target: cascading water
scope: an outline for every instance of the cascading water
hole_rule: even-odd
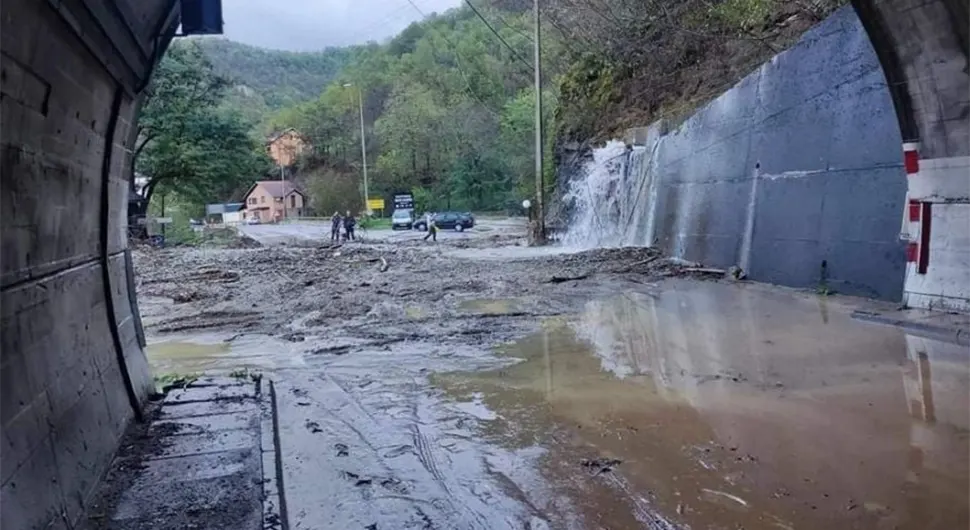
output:
[[[649,148],[639,146],[629,147],[621,141],[612,141],[593,151],[593,160],[587,163],[584,177],[574,179],[565,198],[574,204],[574,213],[563,238],[564,245],[576,248],[614,247],[625,246],[649,246],[652,238],[656,191],[652,177],[659,140],[654,140]]]

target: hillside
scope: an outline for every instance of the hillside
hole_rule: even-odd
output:
[[[334,79],[351,58],[353,48],[331,48],[317,52],[297,52],[266,49],[247,45],[221,38],[199,38],[195,40],[215,67],[217,73],[231,79],[236,86],[246,87],[238,91],[239,100],[254,104],[254,95],[258,95],[268,109],[273,110],[316,98],[324,87]]]

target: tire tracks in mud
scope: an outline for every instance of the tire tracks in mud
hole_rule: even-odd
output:
[[[323,435],[332,438],[329,442],[352,445],[365,450],[367,454],[349,454],[360,465],[339,471],[349,485],[365,489],[360,492],[366,501],[377,502],[391,500],[408,502],[413,521],[399,528],[490,530],[500,528],[522,528],[522,522],[515,515],[498,511],[499,505],[490,510],[474,492],[461,484],[461,480],[453,476],[451,459],[437,447],[435,435],[426,431],[426,422],[421,419],[429,410],[423,403],[425,386],[416,381],[401,385],[397,394],[403,400],[396,406],[403,407],[405,413],[395,420],[389,413],[376,417],[347,382],[328,374],[316,374],[313,380],[321,384],[316,387],[324,392],[315,402],[325,417],[312,418],[320,425],[330,423],[331,427],[322,430]],[[340,424],[359,439],[358,445],[341,438],[335,424]],[[333,461],[338,466],[341,461],[350,462],[345,457]],[[391,461],[402,457],[407,459],[396,464]]]
[[[439,453],[434,444],[421,429],[420,408],[417,398],[412,403],[412,419],[408,426],[419,461],[447,496],[448,508],[456,518],[466,524],[463,528],[490,530],[495,527],[492,520],[470,505],[476,501],[481,502],[477,495],[460,485],[453,485],[450,477],[441,472],[439,464]],[[418,381],[413,380],[410,386],[414,395],[418,397],[421,386]],[[467,490],[471,497],[459,494]],[[513,522],[506,520],[508,527],[513,527]]]

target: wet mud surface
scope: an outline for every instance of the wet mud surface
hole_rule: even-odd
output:
[[[680,268],[644,249],[603,250],[565,254],[525,248],[513,237],[499,234],[428,245],[412,240],[345,245],[339,248],[176,249],[136,253],[141,309],[149,341],[148,356],[156,372],[227,372],[243,367],[260,370],[276,382],[284,486],[291,528],[441,528],[726,528],[967,528],[970,455],[970,365],[965,347],[908,336],[897,328],[867,324],[850,317],[863,301],[813,295],[751,284],[686,278]]]

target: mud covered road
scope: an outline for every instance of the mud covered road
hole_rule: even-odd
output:
[[[970,483],[970,365],[965,347],[905,335],[901,330],[852,320],[851,310],[871,303],[851,298],[826,297],[741,282],[696,277],[645,249],[601,250],[570,254],[521,246],[522,231],[506,228],[427,244],[415,238],[380,238],[336,247],[308,238],[293,246],[143,250],[135,253],[141,311],[155,372],[227,372],[242,367],[261,371],[276,383],[288,520],[293,529],[796,528],[967,528]]]

